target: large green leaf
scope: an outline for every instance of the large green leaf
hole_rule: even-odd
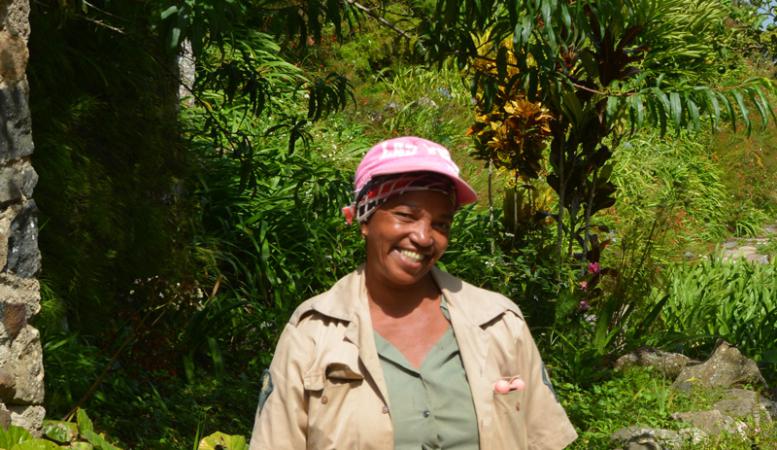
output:
[[[77,412],[77,422],[79,431],[82,435],[87,432],[94,432],[94,426],[85,409],[79,408]]]
[[[682,125],[682,106],[680,96],[677,92],[672,92],[669,94],[670,110],[670,114],[674,125],[678,131]]]
[[[0,448],[5,449],[11,449],[14,445],[33,439],[30,433],[26,430],[17,426],[9,426],[7,430],[0,427]]]
[[[56,450],[61,449],[61,447],[50,441],[42,439],[33,439],[15,445],[9,450]]]
[[[42,430],[45,437],[61,444],[65,444],[74,441],[78,436],[78,428],[77,424],[71,422],[63,421],[46,420],[43,424]]]
[[[113,445],[102,435],[90,430],[91,431],[82,432],[82,437],[92,444],[96,450],[120,450],[119,448]]]
[[[248,448],[245,437],[238,435],[230,435],[220,432],[216,432],[202,439],[197,450],[247,450]]]
[[[751,132],[752,126],[751,122],[749,118],[749,111],[744,103],[744,99],[742,93],[738,90],[734,90],[733,94],[738,106],[741,116],[746,128],[748,134]]]

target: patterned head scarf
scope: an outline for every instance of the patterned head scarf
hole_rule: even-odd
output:
[[[449,197],[453,205],[457,205],[456,189],[449,177],[433,172],[409,172],[375,177],[371,180],[359,191],[355,193],[354,203],[342,209],[348,224],[352,224],[354,217],[358,223],[366,223],[374,212],[383,204],[392,197],[409,192],[420,191],[430,191],[439,192]]]

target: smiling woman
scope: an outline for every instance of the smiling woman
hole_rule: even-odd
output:
[[[281,337],[270,368],[265,372],[250,448],[258,449],[489,449],[562,449],[577,437],[555,395],[520,309],[506,297],[472,286],[434,267],[447,248],[453,215],[460,206],[477,200],[473,189],[459,177],[459,170],[443,146],[417,137],[402,137],[379,143],[367,153],[356,171],[354,203],[342,209],[349,223],[356,217],[366,242],[366,263],[334,285],[330,290],[303,303],[292,316]]]

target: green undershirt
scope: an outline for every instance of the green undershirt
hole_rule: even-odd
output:
[[[431,349],[418,369],[414,368],[399,350],[375,331],[374,336],[388,390],[390,409],[395,438],[395,450],[437,449],[454,450],[470,450],[479,448],[477,422],[472,397],[452,327],[450,327]],[[445,317],[450,319],[444,300],[441,309]]]

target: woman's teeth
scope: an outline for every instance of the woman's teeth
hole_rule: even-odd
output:
[[[399,251],[401,255],[418,262],[422,261],[424,258],[424,256],[416,252],[404,249]]]

